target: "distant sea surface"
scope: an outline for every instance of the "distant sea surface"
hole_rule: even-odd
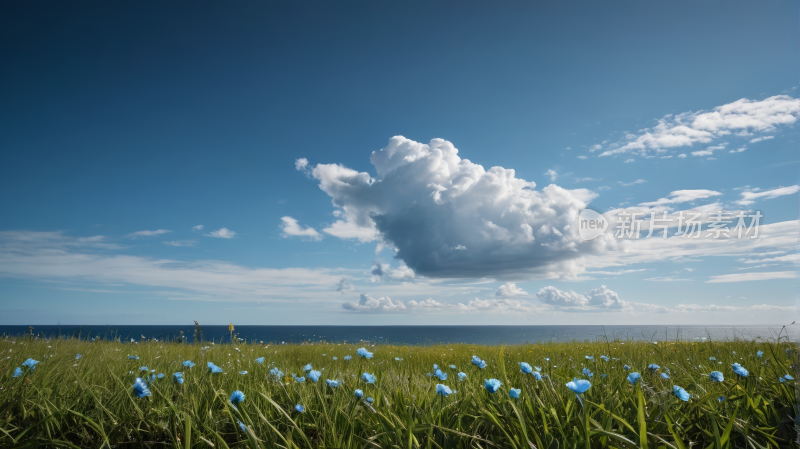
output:
[[[593,325],[573,326],[337,326],[243,326],[235,326],[235,332],[239,338],[266,344],[313,342],[355,342],[364,341],[372,343],[411,345],[429,345],[441,343],[461,343],[487,345],[596,340],[608,339],[665,341],[680,340],[698,341],[704,339],[723,340],[763,338],[774,339],[781,330],[781,326],[762,326],[758,327],[738,326],[598,326]],[[79,335],[86,337],[119,338],[126,341],[146,339],[170,340],[179,337],[182,330],[188,342],[192,341],[195,326],[150,326],[146,325],[106,326],[99,325],[67,326],[34,325],[33,334],[50,337]],[[230,335],[227,326],[202,326],[205,341],[230,342]],[[9,335],[29,334],[29,326],[0,326],[0,334]],[[796,341],[800,333],[794,326],[788,326],[781,335]]]

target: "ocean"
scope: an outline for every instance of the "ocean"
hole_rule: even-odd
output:
[[[618,326],[581,325],[571,326],[332,326],[243,326],[235,326],[235,332],[240,339],[267,344],[315,342],[368,342],[373,344],[428,345],[443,343],[460,343],[484,345],[514,344],[615,339],[625,340],[684,341],[751,339],[761,338],[766,340],[789,336],[791,341],[797,341],[800,331],[794,326],[783,328],[779,326]],[[158,326],[140,325],[108,326],[88,325],[82,326],[72,325],[64,326],[42,325],[33,327],[33,334],[50,338],[61,336],[73,336],[111,338],[119,338],[125,341],[147,339],[170,340],[179,337],[181,330],[189,343],[193,340],[194,326],[162,325]],[[204,334],[204,340],[222,343],[231,341],[228,326],[201,326]],[[0,326],[0,335],[13,335],[29,334],[29,326]]]

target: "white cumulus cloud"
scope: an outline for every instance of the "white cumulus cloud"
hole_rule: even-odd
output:
[[[321,240],[323,236],[312,227],[308,226],[304,228],[298,224],[297,220],[289,216],[285,216],[281,218],[282,221],[280,226],[282,231],[282,236],[286,238],[295,236],[309,238],[313,240]]]
[[[499,288],[495,293],[496,296],[503,297],[508,297],[527,296],[528,292],[517,286],[513,283],[509,282],[499,287]]]
[[[211,237],[227,239],[231,239],[235,237],[237,233],[224,227],[203,235]]]

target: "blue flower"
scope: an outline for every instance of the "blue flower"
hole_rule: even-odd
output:
[[[164,377],[164,374],[163,373],[159,373],[157,377],[160,379]]]
[[[537,366],[534,365],[533,367],[535,371],[541,371],[541,368]]]
[[[664,379],[670,379],[669,375],[666,373],[662,373],[661,376]]]
[[[364,372],[361,377],[362,380],[369,384],[371,384],[375,383],[376,379],[376,377],[372,374],[371,374]]]
[[[298,404],[295,406],[295,410],[300,413],[303,413],[304,411],[304,407],[302,405]]]
[[[352,359],[352,356],[351,355],[347,355],[343,357],[343,360],[348,361]]]
[[[749,373],[746,369],[739,364],[735,362],[732,366],[734,373],[742,377],[747,377]]]
[[[762,358],[764,353],[762,352],[764,351],[757,351],[756,355],[757,355],[758,358]]]
[[[436,389],[436,394],[437,394],[444,397],[446,397],[453,393],[449,387],[442,384],[437,384]]]
[[[147,385],[144,380],[140,378],[136,378],[134,385],[134,392],[141,398],[152,395]]]
[[[190,368],[196,365],[190,360],[188,360],[183,362],[183,366]]]
[[[359,389],[356,389],[354,392],[356,397],[361,398],[363,397],[363,391]]]
[[[783,377],[787,380],[794,380],[794,378],[788,374]]]
[[[245,369],[245,371],[240,371],[239,374],[242,375],[246,375],[248,373]]]
[[[402,359],[398,357],[395,357],[395,361],[401,361]]]
[[[459,382],[460,381],[463,381],[467,379],[467,375],[463,372],[460,372],[457,374]]]
[[[608,356],[602,355],[601,354],[600,358],[605,361],[607,362],[611,359]]]
[[[641,378],[641,374],[637,372],[633,372],[628,375],[627,379],[632,385],[636,385],[636,384]]]
[[[592,377],[593,375],[593,374],[588,368],[584,368],[583,367],[582,374],[588,377]]]
[[[439,368],[438,364],[434,364],[433,367],[434,370],[438,370]]]
[[[658,365],[653,363],[653,364],[648,365],[647,369],[651,371],[657,371],[661,368]]]
[[[311,364],[308,364],[302,368],[305,372],[311,371],[313,369]]]
[[[725,397],[724,396],[721,396],[718,398],[718,402],[721,402],[725,400]]]
[[[480,366],[483,362],[485,367],[485,362],[482,361],[478,356],[474,355],[472,357],[471,363],[477,366]]]
[[[581,394],[587,391],[591,388],[591,384],[588,380],[584,380],[575,378],[573,381],[567,383],[566,386],[572,391],[577,394]]]
[[[510,398],[517,399],[518,399],[521,393],[521,389],[516,389],[512,388],[509,390],[509,394]]]
[[[588,355],[584,357],[588,360],[594,360],[594,358],[595,357],[591,356]]]
[[[449,365],[449,368],[454,370],[457,369],[455,365]]]
[[[520,368],[522,373],[529,374],[533,371],[533,369],[530,364],[529,364],[525,362],[519,362]]]
[[[709,360],[712,361],[716,361],[716,358],[714,357],[709,357]]]
[[[245,426],[242,422],[237,420],[239,426],[245,434],[247,431]]]
[[[183,376],[182,373],[178,372],[177,372],[173,374],[173,380],[179,384],[183,384],[184,382]]]
[[[31,372],[35,369],[36,364],[41,363],[31,358],[29,358],[24,362],[23,361],[22,366],[29,368]]]
[[[326,380],[327,385],[333,388],[337,388],[339,386],[339,382],[336,380],[328,380],[330,379]]]
[[[369,403],[372,404],[374,401],[375,400],[371,397],[369,397],[365,400]]]
[[[212,362],[208,362],[207,366],[211,373],[221,373],[223,372],[222,368],[219,367]]]
[[[630,366],[626,364],[626,365],[623,366],[623,369],[627,371],[628,371],[632,368]]]
[[[673,387],[673,394],[681,400],[684,401],[688,401],[690,397],[690,395],[687,391],[680,387],[676,385],[674,386]]]
[[[17,367],[14,372],[13,377],[16,378],[22,376],[23,372],[21,368]]]
[[[603,378],[606,378],[607,376],[607,374],[601,374],[602,379]]]
[[[304,383],[305,381],[305,377],[295,377],[296,382],[300,383]]]
[[[147,372],[149,371],[149,368],[146,366],[142,366],[144,367],[140,367],[140,371]]]
[[[318,382],[319,379],[321,375],[321,372],[316,370],[311,370],[311,371],[307,373],[308,377],[315,383]]]
[[[244,393],[238,390],[234,390],[230,398],[230,402],[235,405],[240,403],[244,401],[245,397]]]
[[[709,374],[710,379],[715,382],[723,382],[724,378],[723,373],[722,373],[718,371],[714,371]]]
[[[281,379],[284,375],[284,374],[281,370],[276,367],[274,367],[269,371],[271,375],[275,377],[277,379]]]
[[[82,356],[81,354],[77,354],[75,358],[75,360],[77,360],[81,358]]]
[[[534,371],[532,374],[536,379],[541,381],[542,380],[542,376],[539,371]]]
[[[131,360],[137,360],[140,358],[137,356],[128,355],[127,357]]]
[[[372,353],[368,351],[364,348],[361,348],[357,350],[357,354],[362,357],[368,359],[374,358],[373,357],[373,353]]]
[[[502,384],[499,380],[492,378],[484,381],[484,386],[490,393],[494,393],[500,388]]]
[[[448,374],[437,369],[435,375],[441,380],[445,380],[448,378]]]
[[[156,378],[155,374],[151,374],[148,379],[148,383],[152,384],[156,379]]]
[[[256,361],[256,362],[260,364],[263,364],[265,360],[265,358],[264,357],[260,357],[254,360]]]

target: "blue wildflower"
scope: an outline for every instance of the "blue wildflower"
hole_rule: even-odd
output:
[[[484,386],[490,393],[494,393],[500,388],[502,384],[499,380],[492,378],[484,381]]]
[[[274,367],[269,371],[271,375],[278,379],[282,378],[284,374],[281,370],[276,367]]]
[[[787,380],[794,380],[794,378],[788,374],[783,377]]]
[[[521,372],[525,373],[526,374],[530,374],[533,370],[533,369],[530,364],[529,364],[525,362],[519,362],[519,364]]]
[[[762,358],[764,353],[762,352],[764,351],[757,351],[756,355],[757,355],[758,358]]]
[[[588,368],[584,368],[583,367],[582,374],[588,377],[592,377],[593,375],[593,374]]]
[[[539,371],[534,371],[532,374],[536,379],[541,381],[542,380],[542,376]]]
[[[136,378],[134,385],[134,392],[141,398],[152,395],[147,385],[144,380],[140,378]]]
[[[148,378],[148,383],[153,384],[151,383],[155,382],[156,378],[155,374],[151,374]]]
[[[352,359],[352,356],[351,355],[347,355],[343,357],[343,360],[348,361]]]
[[[128,355],[127,357],[131,360],[137,360],[140,358],[137,356]]]
[[[372,404],[374,401],[375,400],[371,397],[369,397],[365,400],[369,403]]]
[[[633,372],[628,375],[627,379],[632,385],[636,385],[636,384],[641,378],[641,374],[637,372]]]
[[[335,361],[339,359],[338,358],[334,356],[332,359]]]
[[[721,402],[725,400],[725,397],[724,396],[721,396],[718,398],[718,402]]]
[[[438,370],[439,368],[438,364],[434,364],[433,367],[434,370]]]
[[[659,370],[660,368],[658,365],[653,363],[653,364],[648,365],[647,369],[654,372]]]
[[[245,426],[241,421],[237,420],[239,426],[245,434],[246,433],[247,433],[246,427]]]
[[[221,373],[223,372],[222,368],[219,367],[212,362],[208,362],[207,366],[211,373]]]
[[[483,363],[485,368],[485,362],[482,361],[478,356],[474,355],[472,357],[471,363],[475,365],[480,367],[481,363],[482,365]]]
[[[459,382],[460,381],[463,381],[467,379],[467,375],[463,372],[460,372],[457,374]]]
[[[81,358],[82,356],[81,354],[77,354],[75,358],[75,360],[77,360]]]
[[[183,376],[182,373],[178,372],[177,372],[173,374],[173,380],[179,384],[183,384],[184,382]]]
[[[395,357],[395,361],[401,361],[402,359],[398,357]]]
[[[608,356],[602,355],[601,354],[600,358],[605,361],[607,362],[611,359]]]
[[[443,372],[442,371],[437,369],[435,373],[436,376],[441,380],[446,380],[448,376],[447,373]]]
[[[601,374],[602,379],[603,378],[606,378],[607,376],[607,374]]]
[[[190,368],[196,365],[190,360],[188,360],[183,362],[183,366]]]
[[[164,377],[164,374],[163,373],[159,373],[157,377],[160,379]]]
[[[144,367],[140,367],[140,371],[147,372],[149,371],[149,368],[146,366],[142,366]]]
[[[364,348],[361,348],[357,350],[357,354],[362,357],[368,359],[374,358],[373,357],[373,353],[372,353],[368,351]]]
[[[595,357],[591,356],[588,355],[584,357],[588,360],[594,360],[594,358]]]
[[[661,376],[664,379],[670,379],[669,375],[666,373],[662,373]]]
[[[256,361],[256,362],[260,364],[263,364],[265,360],[265,358],[264,357],[260,357],[254,360]]]
[[[444,397],[446,397],[453,393],[449,387],[442,384],[437,384],[436,389],[436,394],[437,394]]]
[[[674,386],[673,387],[673,394],[681,400],[684,401],[688,401],[690,397],[689,393],[686,390],[676,385]]]
[[[356,389],[354,392],[356,397],[361,398],[363,397],[363,391],[359,389]]]
[[[581,394],[587,391],[591,388],[591,384],[588,380],[584,380],[575,378],[573,381],[567,383],[566,386],[572,391],[577,394]]]
[[[21,368],[17,367],[14,372],[13,377],[16,378],[22,376],[23,372]]]
[[[518,399],[521,393],[521,389],[516,389],[512,388],[509,390],[509,394],[510,398],[517,399]]]
[[[303,413],[304,411],[304,407],[302,405],[298,404],[295,406],[295,410],[300,413]]]
[[[249,372],[245,370],[246,371],[240,371],[239,374],[241,375],[245,375]]]
[[[369,384],[374,384],[376,380],[376,377],[372,374],[371,374],[364,372],[361,377],[362,380]]]
[[[308,377],[315,383],[318,382],[319,379],[321,375],[321,372],[316,370],[311,370],[311,371],[307,373]]]
[[[339,386],[339,382],[336,380],[328,380],[330,379],[326,380],[327,385],[333,388],[337,388]]]
[[[35,369],[36,364],[41,363],[31,358],[29,358],[24,362],[23,361],[22,366],[28,367],[31,372]]]
[[[305,381],[305,377],[295,377],[296,382],[300,383],[304,383]]]
[[[626,364],[626,365],[623,366],[623,369],[627,371],[628,371],[632,368],[630,366]]]
[[[457,369],[455,365],[449,365],[449,368],[454,370]]]
[[[746,369],[739,364],[735,362],[732,366],[734,373],[742,377],[747,377],[749,373]]]
[[[311,371],[313,369],[311,364],[308,364],[302,368],[305,372]]]
[[[540,371],[543,370],[539,367],[534,365],[533,367],[535,371]]]
[[[724,378],[723,373],[722,373],[718,371],[714,371],[709,374],[710,379],[715,382],[723,382]]]
[[[235,405],[244,401],[245,397],[244,393],[238,390],[234,390],[230,398],[230,402]]]
[[[716,361],[716,358],[714,357],[709,357],[709,360],[712,361]]]

